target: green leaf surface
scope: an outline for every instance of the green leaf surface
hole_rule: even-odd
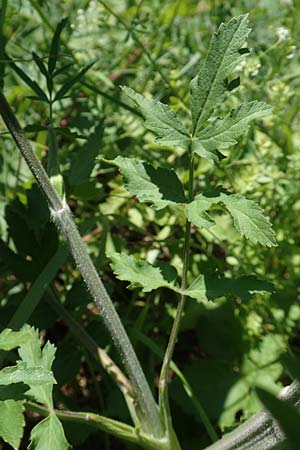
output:
[[[62,99],[67,93],[77,82],[81,80],[84,75],[94,64],[94,62],[90,64],[89,64],[82,69],[72,77],[68,77],[67,80],[58,91],[55,96],[54,101],[57,101]]]
[[[32,388],[28,391],[28,395],[32,396],[37,401],[46,405],[51,408],[53,407],[52,394],[52,390],[53,386],[56,382],[51,371],[52,364],[54,359],[56,349],[54,345],[49,342],[47,342],[41,351],[41,342],[37,331],[33,330],[35,337],[31,342],[21,345],[19,349],[19,354],[22,359],[29,368],[34,368],[39,365],[45,373],[50,373],[52,377],[50,381],[48,381],[48,385],[42,386],[37,383],[26,382]]]
[[[31,331],[29,327],[25,327],[18,331],[14,331],[8,328],[3,330],[0,334],[0,349],[5,351],[9,351],[20,346],[20,345],[24,344],[29,341],[32,337],[32,335]]]
[[[17,362],[17,365],[3,368],[0,372],[0,384],[7,385],[13,383],[18,383],[22,382],[29,385],[33,386],[37,386],[47,384],[52,384],[56,383],[56,382],[51,371],[46,369],[41,366],[30,367],[24,362]]]
[[[266,390],[257,387],[256,392],[259,398],[264,405],[270,412],[274,418],[278,421],[287,438],[288,442],[288,450],[299,450],[300,434],[300,415],[296,408],[291,404],[285,401],[280,400]]]
[[[70,448],[70,447],[65,437],[63,428],[61,423],[54,413],[52,413],[46,418],[40,422],[35,426],[31,432],[30,437],[30,442],[28,450],[66,450]]]
[[[68,21],[68,18],[63,18],[57,25],[56,29],[53,36],[50,48],[50,52],[48,60],[48,69],[50,75],[54,72],[58,58],[58,52],[59,46],[60,36]]]
[[[170,146],[177,146],[187,150],[190,139],[189,133],[181,123],[175,112],[171,110],[168,106],[160,102],[148,99],[137,93],[132,89],[124,86],[122,89],[134,102],[139,108],[145,119],[145,128],[153,132],[157,137],[157,142],[163,145]]]
[[[227,194],[226,191],[219,190],[216,194],[212,193],[200,194],[190,203],[186,205],[185,210],[186,215],[189,221],[200,227],[208,228],[214,224],[213,220],[204,213],[214,204],[223,204],[227,209],[233,218],[235,227],[240,234],[255,243],[270,247],[277,245],[276,242],[275,234],[269,221],[263,214],[261,209],[255,202],[237,194]]]
[[[17,75],[35,92],[39,100],[41,100],[47,102],[49,101],[47,96],[37,83],[28,76],[23,70],[10,60],[10,65]]]
[[[215,154],[216,149],[220,151],[235,145],[237,143],[236,139],[246,132],[249,126],[249,122],[253,120],[271,114],[271,107],[264,103],[255,101],[248,103],[244,103],[232,111],[223,119],[216,118],[208,127],[198,133],[196,142],[198,143],[198,148],[202,147],[206,152]],[[194,144],[194,151],[202,156],[197,149],[197,144]]]
[[[222,195],[222,201],[233,218],[235,228],[239,231],[241,235],[251,240],[254,244],[259,243],[262,245],[269,247],[276,246],[276,239],[275,234],[268,219],[264,216],[260,207],[255,202],[237,194],[228,196]]]
[[[25,423],[23,412],[24,408],[23,401],[5,400],[7,401],[0,401],[0,437],[15,449],[19,448],[23,434],[23,430]]]
[[[81,148],[77,150],[73,158],[72,158],[70,170],[68,178],[70,183],[72,186],[76,185],[76,186],[88,181],[95,164],[95,159],[98,155],[100,149],[102,145],[104,126],[102,119],[96,126],[93,133],[91,133],[88,139],[85,143]]]
[[[188,296],[196,299],[200,303],[205,303],[210,300],[213,300],[219,297],[231,295],[230,294],[243,299],[249,299],[253,294],[258,293],[273,292],[274,288],[272,284],[266,281],[258,279],[256,276],[252,275],[235,278],[227,278],[220,274],[216,274],[212,276],[202,275],[198,276],[185,292]]]
[[[247,15],[243,15],[239,17],[231,19],[227,24],[221,24],[217,32],[213,35],[207,56],[198,74],[191,82],[191,106],[193,126],[193,134],[196,134],[203,124],[210,116],[215,108],[222,102],[227,91],[227,78],[240,61],[242,56],[240,51],[246,40],[250,30],[247,26]]]
[[[185,203],[186,199],[184,193],[183,187],[174,170],[160,167],[156,168],[145,162],[134,159],[119,156],[113,160],[106,160],[106,162],[118,166],[122,174],[126,188],[131,194],[135,195],[140,202],[151,202],[156,209],[161,209],[171,204]]]
[[[154,266],[146,261],[138,260],[135,258],[124,253],[114,253],[111,257],[112,262],[111,266],[118,279],[130,282],[129,288],[142,287],[142,292],[148,292],[163,287],[168,287],[178,292],[179,288],[174,285],[174,274],[170,274],[170,270],[166,270],[159,267]]]
[[[26,399],[24,394],[28,391],[29,387],[26,385],[22,383],[12,383],[14,384],[6,385],[0,385],[0,401],[11,400],[22,400]]]

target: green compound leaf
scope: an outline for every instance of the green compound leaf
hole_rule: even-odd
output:
[[[200,274],[185,292],[187,296],[194,298],[200,303],[205,303],[208,301],[216,299],[221,297],[230,295],[230,294],[243,299],[249,299],[254,293],[260,293],[273,292],[274,288],[272,284],[266,281],[258,279],[255,275],[243,276],[236,278],[227,278],[218,273],[210,276]]]
[[[14,331],[8,328],[3,330],[0,334],[0,349],[5,351],[9,351],[15,348],[16,348],[32,339],[32,333],[29,327],[25,326],[19,331]]]
[[[184,193],[183,187],[174,170],[159,167],[155,168],[151,165],[142,161],[129,158],[124,158],[119,156],[113,160],[105,160],[105,161],[118,167],[122,173],[125,184],[126,187],[131,194],[135,195],[140,202],[151,202],[156,209],[161,209],[171,204],[185,203],[186,199]]]
[[[31,432],[30,437],[30,442],[28,450],[68,450],[70,447],[65,437],[63,428],[59,420],[54,413],[49,415],[49,416],[40,422],[35,426]]]
[[[237,18],[233,18],[226,24],[221,24],[217,32],[213,35],[208,53],[206,59],[201,68],[198,75],[191,81],[190,90],[191,88],[191,105],[193,128],[193,134],[195,135],[204,123],[211,115],[213,111],[223,100],[227,90],[227,78],[239,63],[244,52],[241,48],[244,44],[250,31],[247,25],[247,14]]]
[[[21,345],[19,349],[19,355],[29,368],[35,369],[38,365],[41,369],[41,370],[52,375],[52,376],[47,385],[38,385],[42,383],[30,382],[26,383],[32,388],[27,393],[27,395],[34,397],[35,400],[46,405],[50,408],[53,408],[52,393],[53,386],[56,382],[52,374],[51,369],[56,350],[55,346],[49,342],[47,342],[41,351],[41,341],[37,331],[31,328],[34,338],[32,341]]]
[[[175,112],[171,110],[168,106],[160,102],[148,99],[137,93],[132,89],[124,86],[122,89],[133,101],[137,105],[145,119],[145,128],[153,132],[157,137],[157,142],[163,145],[174,147],[178,146],[184,149],[188,147],[190,141],[190,137],[188,132],[179,120]]]
[[[273,395],[264,389],[256,387],[256,392],[259,398],[264,405],[270,412],[274,418],[278,421],[287,438],[288,442],[288,446],[284,447],[290,450],[299,450],[300,434],[300,415],[298,411],[294,406],[286,401],[281,400],[277,398]]]
[[[23,434],[23,430],[25,423],[23,412],[24,408],[23,401],[6,400],[0,402],[0,437],[11,446],[15,449],[19,448]]]
[[[124,253],[114,253],[111,257],[112,261],[111,266],[113,271],[118,279],[130,282],[129,288],[142,287],[142,292],[148,292],[163,287],[167,287],[177,292],[180,290],[174,284],[177,274],[174,268],[168,265],[168,267],[156,267],[146,261],[138,260],[135,258]]]
[[[207,228],[214,223],[210,217],[204,216],[205,212],[214,204],[220,203],[224,205],[233,218],[235,227],[240,234],[248,239],[255,244],[258,243],[267,247],[277,246],[275,234],[269,221],[263,214],[261,208],[253,201],[247,199],[241,195],[235,194],[229,194],[219,191],[216,196],[210,193],[196,196],[192,202],[186,205],[185,211],[187,219],[198,226]]]
[[[24,362],[18,361],[17,365],[3,368],[0,372],[0,385],[8,385],[12,383],[24,383],[33,386],[37,386],[50,383],[52,384],[56,383],[51,371],[47,370],[41,366],[30,367]]]
[[[248,130],[249,124],[252,120],[271,114],[271,107],[262,102],[253,101],[255,102],[244,103],[232,111],[223,119],[216,119],[207,127],[198,133],[193,145],[193,150],[201,156],[204,157],[206,151],[210,157],[206,156],[206,159],[214,160],[219,159],[216,150],[221,151],[235,145],[238,142],[235,140]]]

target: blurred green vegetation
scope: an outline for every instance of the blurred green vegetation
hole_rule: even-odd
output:
[[[195,185],[200,190],[215,188],[220,184],[257,202],[269,217],[277,234],[278,246],[270,249],[256,246],[238,236],[229,217],[219,212],[218,224],[208,230],[193,230],[191,280],[201,273],[211,275],[218,271],[229,277],[253,274],[274,284],[274,293],[246,298],[233,295],[216,299],[206,306],[188,298],[174,360],[193,388],[194,395],[206,412],[219,435],[231,429],[261,408],[252,388],[257,384],[275,393],[300,374],[300,231],[300,154],[299,150],[300,68],[299,34],[300,10],[297,0],[243,0],[239,1],[149,0],[66,1],[13,0],[7,5],[5,20],[1,22],[1,75],[5,70],[4,91],[38,155],[45,162],[47,158],[47,130],[49,115],[47,104],[31,98],[33,92],[10,67],[6,54],[44,90],[48,87],[39,67],[34,61],[32,51],[46,61],[54,29],[63,16],[68,18],[58,55],[58,67],[67,66],[56,78],[55,91],[88,64],[95,63],[65,97],[54,104],[53,123],[57,133],[59,166],[64,178],[67,199],[91,254],[132,340],[152,388],[156,390],[161,361],[157,348],[165,349],[177,303],[176,295],[162,288],[153,294],[125,289],[127,283],[117,280],[110,269],[110,254],[122,251],[149,261],[168,261],[181,272],[184,217],[169,208],[157,211],[129,196],[116,169],[95,159],[99,155],[108,160],[118,155],[138,157],[163,165],[167,162],[175,167],[183,182],[187,180],[185,154],[153,143],[153,136],[145,130],[139,115],[120,90],[119,85],[129,85],[139,92],[169,104],[183,116],[189,99],[188,87],[206,53],[211,35],[221,22],[249,11],[252,31],[248,45],[251,50],[246,63],[237,69],[242,81],[238,93],[222,111],[232,107],[238,101],[262,100],[273,106],[273,115],[256,124],[214,169],[207,161],[201,161],[196,168]],[[54,307],[51,299],[58,298],[65,310],[78,320],[91,337],[117,359],[99,316],[69,258],[60,269],[27,321],[59,347],[53,372],[59,384],[55,388],[56,405],[75,410],[88,410],[126,421],[129,417],[121,395],[106,373],[94,364],[85,347]],[[45,201],[6,130],[2,124],[0,163],[0,274],[0,327],[6,327],[36,278],[58,249],[59,240]],[[211,442],[195,405],[186,394],[180,381],[175,375],[170,385],[171,405],[174,422],[183,449],[203,448]],[[66,436],[75,449],[134,449],[83,426],[66,424]],[[35,419],[29,415],[27,432]]]

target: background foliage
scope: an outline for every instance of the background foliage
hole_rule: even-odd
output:
[[[193,230],[192,250],[194,256],[191,271],[193,278],[203,273],[210,277],[218,271],[229,278],[252,274],[273,283],[273,293],[263,295],[245,295],[245,288],[204,305],[189,298],[174,359],[193,389],[194,402],[188,397],[179,378],[174,375],[170,388],[174,425],[184,449],[201,448],[211,442],[198,413],[200,404],[219,434],[236,426],[261,407],[251,387],[256,383],[276,392],[300,373],[299,340],[299,276],[300,272],[299,199],[300,184],[299,121],[300,86],[299,79],[299,9],[295,0],[187,1],[130,0],[41,2],[12,0],[9,4],[3,29],[8,56],[46,91],[46,81],[31,52],[46,60],[55,27],[62,17],[69,17],[59,50],[58,67],[67,66],[57,77],[54,86],[56,92],[85,66],[94,63],[67,95],[54,104],[53,119],[58,136],[60,168],[64,176],[69,203],[95,263],[103,278],[137,351],[151,385],[155,390],[163,351],[166,345],[177,302],[176,294],[162,288],[156,293],[125,289],[128,283],[115,278],[110,265],[112,253],[123,252],[152,262],[168,262],[181,271],[184,218],[170,208],[157,211],[129,196],[117,169],[96,158],[110,159],[119,156],[135,156],[147,161],[173,164],[183,181],[187,178],[185,156],[153,141],[151,133],[145,131],[138,112],[121,91],[119,85],[132,86],[136,91],[170,104],[179,115],[187,110],[189,80],[197,74],[202,57],[206,54],[211,34],[221,22],[249,11],[252,30],[248,46],[252,49],[246,63],[239,66],[242,87],[227,108],[241,101],[263,101],[273,106],[273,114],[252,126],[239,143],[227,151],[228,156],[213,172],[211,164],[202,161],[196,168],[196,185],[201,190],[214,189],[220,184],[257,202],[271,220],[277,235],[278,247],[266,248],[256,246],[238,236],[228,215],[216,208],[217,224],[208,230]],[[93,361],[82,338],[68,323],[68,314],[77,319],[89,335],[115,358],[114,351],[88,294],[66,253],[59,252],[59,240],[44,200],[3,125],[1,132],[0,177],[0,262],[1,278],[0,327],[18,327],[27,322],[39,329],[43,337],[56,345],[54,401],[57,406],[77,410],[89,410],[122,420],[129,420],[124,399],[106,373]],[[46,103],[29,98],[34,93],[7,64],[5,71],[5,92],[38,155],[46,160],[49,114]],[[75,449],[118,449],[133,448],[86,427],[64,423],[66,436]],[[31,285],[50,261],[54,264],[47,267],[44,294],[36,298]],[[26,416],[26,436],[37,420],[35,414]],[[15,312],[25,298],[27,307],[16,316]],[[18,356],[11,351],[7,357],[12,363]],[[58,299],[65,311],[64,315],[52,298]]]

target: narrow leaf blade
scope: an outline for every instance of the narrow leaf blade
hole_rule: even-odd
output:
[[[35,92],[38,98],[39,99],[43,101],[48,102],[49,101],[47,96],[37,83],[33,80],[21,69],[14,63],[10,60],[10,64],[12,68],[23,81]]]
[[[55,96],[54,101],[57,101],[63,98],[67,93],[77,82],[81,80],[84,75],[94,64],[94,62],[81,69],[76,75],[75,75],[67,79],[67,80],[63,85],[58,91]]]
[[[67,17],[61,20],[57,25],[51,44],[50,49],[50,53],[48,61],[48,67],[49,75],[53,73],[55,69],[58,57],[58,53],[60,36],[68,21]]]

